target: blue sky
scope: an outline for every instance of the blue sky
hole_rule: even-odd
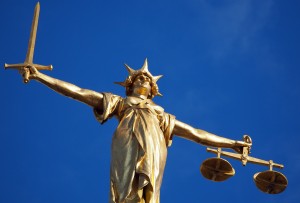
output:
[[[253,141],[252,156],[284,164],[285,168],[279,171],[287,176],[289,185],[285,192],[277,195],[268,195],[258,191],[253,182],[253,174],[269,168],[252,164],[242,167],[240,162],[228,159],[236,170],[236,175],[225,182],[215,183],[204,179],[198,169],[204,160],[215,155],[207,153],[205,147],[183,139],[175,137],[170,148],[161,193],[161,202],[225,202],[264,203],[300,202],[299,172],[300,168],[299,137],[300,93],[299,66],[300,40],[299,1],[259,0],[237,0],[219,1],[215,0],[161,1],[154,0],[124,1],[77,1],[73,0],[47,1],[40,0],[41,9],[34,60],[35,64],[54,65],[54,70],[45,74],[76,84],[83,88],[113,93],[124,96],[124,88],[113,84],[114,81],[123,81],[127,74],[123,64],[127,64],[136,69],[140,68],[147,56],[150,70],[154,75],[164,74],[158,84],[163,97],[153,99],[167,111],[175,115],[177,119],[198,128],[233,139],[241,139],[244,134],[250,135]],[[7,203],[44,203],[63,202],[82,203],[107,202],[109,190],[109,171],[111,138],[118,121],[113,119],[101,126],[97,122],[90,107],[64,97],[34,81],[25,86],[17,71],[1,68],[0,73],[1,102],[0,131],[0,202]],[[0,46],[0,64],[23,62],[25,58],[33,13],[36,1],[28,0],[0,1]]]

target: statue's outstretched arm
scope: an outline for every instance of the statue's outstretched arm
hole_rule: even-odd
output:
[[[236,151],[240,153],[242,152],[242,147],[246,146],[250,146],[252,145],[243,141],[237,141],[218,136],[208,132],[200,129],[196,129],[189,125],[184,123],[177,120],[176,119],[175,124],[173,131],[173,134],[178,136],[195,142],[204,145],[214,147],[231,148]]]
[[[57,92],[63,95],[79,101],[84,103],[101,111],[102,104],[103,96],[101,93],[94,91],[86,89],[83,89],[77,86],[67,82],[53,78],[42,73],[37,70],[36,68],[31,66],[30,68],[25,71],[30,71],[29,79],[31,80],[33,79],[38,81],[42,83]],[[25,73],[20,73],[23,74]]]

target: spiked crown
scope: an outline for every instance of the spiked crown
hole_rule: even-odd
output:
[[[132,90],[131,88],[133,83],[135,79],[138,75],[144,75],[148,76],[151,80],[151,94],[150,98],[152,98],[157,95],[159,96],[163,96],[162,95],[159,91],[157,83],[158,79],[159,79],[163,76],[161,75],[157,76],[153,76],[149,71],[148,68],[148,64],[147,57],[141,69],[137,70],[135,70],[130,67],[126,64],[125,65],[126,68],[129,74],[125,81],[123,82],[115,82],[115,84],[118,84],[126,88],[126,95],[128,95],[130,94]]]

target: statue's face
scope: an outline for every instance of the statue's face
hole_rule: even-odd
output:
[[[133,83],[133,89],[134,93],[136,93],[148,96],[151,91],[151,80],[147,75],[141,74],[143,75],[138,75],[135,79]]]
[[[136,87],[142,87],[146,88],[150,90],[151,88],[151,84],[150,86],[151,80],[148,76],[144,75],[138,75],[135,79],[133,83],[133,86]]]

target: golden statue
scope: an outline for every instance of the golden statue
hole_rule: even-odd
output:
[[[231,148],[240,153],[244,146],[251,146],[251,144],[243,141],[236,141],[224,138],[193,127],[177,120],[174,116],[165,112],[163,108],[156,104],[152,100],[153,96],[160,95],[156,81],[162,76],[153,76],[148,70],[148,64],[146,59],[143,67],[138,70],[134,70],[126,65],[129,75],[124,82],[117,83],[125,87],[126,91],[126,96],[125,98],[109,93],[101,93],[86,89],[81,88],[72,84],[50,77],[40,72],[33,66],[29,66],[21,73],[28,76],[28,80],[36,80],[44,84],[59,93],[63,95],[84,103],[90,106],[94,109],[95,116],[100,123],[104,123],[108,118],[115,117],[119,120],[118,126],[113,136],[111,154],[112,158],[111,163],[111,176],[110,181],[111,187],[111,202],[140,202],[155,203],[159,202],[160,190],[167,154],[167,147],[171,145],[173,135],[179,136],[207,146],[227,148]]]
[[[158,203],[160,199],[160,189],[167,156],[167,148],[171,145],[173,136],[178,136],[206,146],[222,148],[230,148],[239,153],[246,155],[249,151],[252,144],[250,137],[246,136],[243,141],[237,141],[218,136],[203,130],[197,129],[176,119],[175,116],[165,112],[163,108],[152,101],[153,96],[161,96],[158,88],[157,81],[162,76],[154,76],[149,72],[147,58],[141,69],[135,70],[124,64],[129,74],[125,81],[116,83],[125,87],[127,97],[123,97],[109,93],[102,93],[87,89],[84,89],[70,83],[50,77],[38,71],[41,70],[51,70],[53,66],[43,66],[32,63],[39,11],[39,2],[36,7],[28,49],[26,60],[23,64],[5,64],[5,68],[14,68],[19,69],[26,83],[31,80],[35,80],[47,86],[57,92],[63,95],[84,103],[93,108],[96,117],[99,122],[104,123],[108,118],[116,117],[119,122],[118,126],[114,133],[112,140],[111,157],[112,155],[110,177],[110,202],[117,203]],[[218,181],[216,174],[220,172],[220,159],[217,160],[217,167],[215,171],[214,177],[210,177],[207,168],[211,162],[216,163],[215,159],[201,168],[202,173],[210,179]],[[235,174],[232,170],[225,174],[229,176]],[[216,153],[221,154],[220,149]]]

